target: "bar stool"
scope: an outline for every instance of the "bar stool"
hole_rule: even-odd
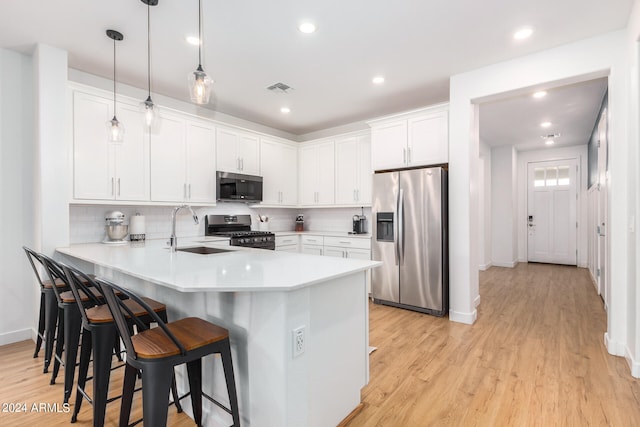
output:
[[[79,344],[82,327],[82,319],[74,296],[71,290],[61,292],[57,289],[53,289],[59,312],[58,330],[55,351],[53,358],[54,364],[50,384],[54,384],[58,374],[61,364],[65,367],[64,372],[64,403],[68,403],[72,391]],[[70,289],[68,280],[57,262],[43,254],[37,254],[47,273],[50,281],[64,281],[66,289]],[[88,281],[83,281],[86,290],[79,292],[83,306],[87,307],[106,304],[104,298],[98,289],[94,287],[88,287]],[[113,345],[117,356],[121,362],[119,340],[114,338]]]
[[[157,427],[166,426],[167,418],[167,400],[174,366],[186,363],[195,423],[201,425],[203,396],[210,400],[222,408],[232,416],[233,423],[232,427],[240,427],[240,421],[228,331],[202,319],[190,317],[167,323],[151,312],[145,301],[133,293],[106,280],[97,277],[96,282],[101,288],[126,348],[126,363],[120,419],[120,427],[128,425],[136,374],[142,370],[143,416],[145,425]],[[210,354],[220,354],[222,361],[230,404],[228,408],[203,393],[201,389],[202,357]],[[116,297],[116,292],[121,292],[147,309],[158,325],[157,329],[149,329],[139,322],[124,302]],[[131,335],[125,318],[127,314],[135,321],[138,328],[138,334]]]
[[[43,276],[36,264],[44,267],[38,253],[23,245],[24,250],[40,286],[40,299],[39,318],[36,345],[33,358],[37,358],[43,341],[45,345],[45,356],[43,373],[47,373],[53,353],[54,338],[58,322],[58,310],[56,298],[54,292],[54,287],[58,290],[64,290],[68,289],[64,281],[60,280],[51,281]]]
[[[89,286],[99,289],[93,278],[74,268],[64,264],[60,264],[69,284],[82,318],[82,324],[83,330],[77,388],[76,401],[71,422],[76,422],[84,397],[93,404],[93,425],[103,427],[107,403],[115,399],[107,399],[111,366],[111,347],[117,336],[117,331],[109,309],[106,304],[88,307],[83,302],[82,295],[91,293]],[[123,302],[132,318],[146,328],[157,318],[166,320],[166,306],[149,298],[142,298],[146,305],[142,306],[135,301],[128,299]],[[88,396],[85,390],[89,363],[93,352],[93,400]],[[177,389],[173,380],[172,391],[178,412],[182,412],[177,393]],[[130,319],[128,333],[132,333],[132,324]]]

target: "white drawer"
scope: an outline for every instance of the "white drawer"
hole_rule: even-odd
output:
[[[276,247],[290,245],[296,245],[297,247],[299,239],[297,235],[286,235],[284,236],[277,236],[275,237],[275,241]]]
[[[324,236],[324,246],[332,246],[349,248],[370,249],[371,247],[371,240],[368,238],[361,238],[339,237],[334,237]]]
[[[315,235],[302,235],[301,237],[301,241],[303,245],[324,245],[323,241],[324,237],[323,236]]]

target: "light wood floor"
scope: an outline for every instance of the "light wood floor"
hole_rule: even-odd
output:
[[[520,264],[514,269],[494,267],[480,274],[481,301],[478,320],[472,327],[404,310],[373,305],[370,314],[370,344],[380,348],[371,355],[371,381],[362,394],[364,408],[349,426],[503,426],[602,426],[640,426],[640,381],[632,378],[625,360],[608,354],[603,346],[603,335],[606,330],[606,318],[602,303],[590,281],[587,270],[573,267],[536,264]]]
[[[362,392],[364,409],[349,423],[349,427],[365,426],[404,427],[442,425],[468,426],[589,425],[640,426],[640,381],[632,378],[624,358],[609,356],[603,345],[606,320],[601,300],[597,296],[585,270],[570,267],[520,263],[515,269],[492,268],[480,275],[481,302],[478,321],[472,326],[453,323],[448,320],[385,306],[370,305],[370,342],[379,348],[371,356],[371,382]],[[26,402],[30,411],[32,403],[56,403],[62,400],[62,377],[51,387],[48,376],[42,374],[42,356],[32,359],[33,342],[25,342],[0,347],[0,404]],[[48,412],[0,413],[0,426],[69,426],[70,414]],[[169,426],[194,426],[192,420],[170,408]],[[108,406],[107,425],[117,425],[119,405],[116,401]],[[91,406],[84,403],[77,426],[91,425]],[[121,369],[114,374],[113,390],[119,390]],[[132,420],[140,417],[140,402],[136,401]]]

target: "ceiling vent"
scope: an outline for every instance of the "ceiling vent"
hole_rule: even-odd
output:
[[[274,93],[281,93],[285,94],[290,92],[294,90],[293,88],[288,85],[284,84],[284,83],[279,82],[267,87],[267,91],[268,90]]]
[[[561,134],[559,133],[554,133],[556,134],[541,135],[540,137],[543,139],[548,139],[557,138],[561,136]]]

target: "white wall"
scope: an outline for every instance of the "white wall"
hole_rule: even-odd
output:
[[[609,74],[610,113],[612,118],[610,130],[612,143],[610,159],[611,167],[611,206],[617,206],[610,215],[612,304],[608,314],[607,349],[614,354],[622,354],[627,335],[628,250],[627,240],[629,171],[628,148],[632,142],[627,134],[626,123],[629,109],[628,64],[625,54],[627,31],[617,31],[453,76],[450,80],[450,117],[449,124],[450,146],[450,225],[451,233],[450,261],[456,268],[452,270],[450,279],[452,320],[473,322],[477,314],[473,306],[476,296],[478,261],[472,244],[478,225],[473,216],[478,206],[472,183],[473,171],[477,168],[478,150],[477,129],[475,117],[476,104],[509,94],[514,95],[529,93],[540,87],[555,87]]]
[[[491,217],[492,207],[492,193],[491,188],[492,184],[491,177],[492,170],[491,155],[491,148],[485,143],[481,141],[479,148],[479,156],[478,179],[479,187],[478,191],[479,209],[479,245],[479,270],[487,270],[492,264],[492,221]]]
[[[21,246],[32,242],[32,220],[31,195],[33,168],[28,164],[33,151],[33,135],[32,131],[33,115],[32,66],[30,57],[0,48],[0,234],[2,241],[0,248],[0,335],[0,345],[32,338],[31,330],[39,302],[39,288]]]
[[[529,162],[549,161],[576,158],[580,166],[580,173],[577,184],[578,196],[576,215],[578,226],[576,234],[578,255],[577,260],[579,267],[587,268],[588,245],[587,236],[588,195],[587,182],[587,145],[575,146],[519,152],[517,182],[518,189],[517,210],[517,224],[518,246],[517,255],[520,262],[527,262],[527,199],[528,195],[527,180],[527,166]]]
[[[492,252],[492,265],[504,267],[514,267],[518,262],[517,249],[517,195],[516,191],[517,175],[517,152],[513,146],[501,146],[491,148],[491,162],[492,166],[491,173],[491,210],[492,232],[491,236]]]

